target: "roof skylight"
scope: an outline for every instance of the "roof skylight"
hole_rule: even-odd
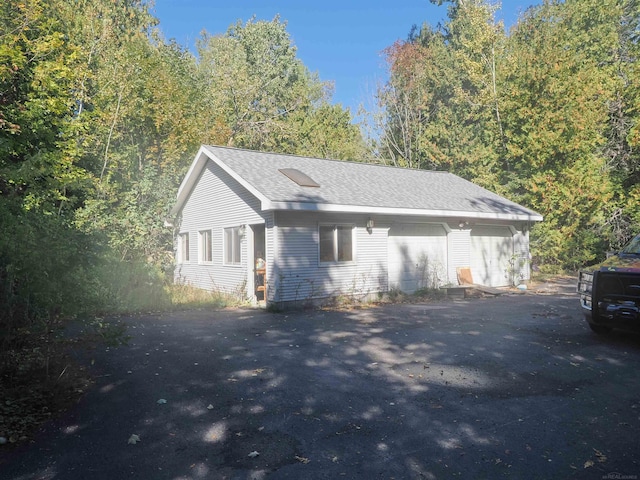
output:
[[[285,168],[283,169],[279,169],[279,173],[280,172],[299,185],[305,187],[320,187],[320,185],[303,172],[297,169],[293,168]]]

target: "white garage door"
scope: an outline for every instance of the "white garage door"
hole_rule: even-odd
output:
[[[509,276],[510,262],[513,256],[513,235],[508,227],[482,226],[475,226],[471,232],[471,269],[474,283],[496,287],[510,285]]]
[[[438,286],[446,281],[447,255],[447,249],[446,232],[441,225],[431,224],[400,224],[390,227],[388,241],[388,260],[389,284],[391,288],[398,288],[404,292],[411,293],[421,288]]]

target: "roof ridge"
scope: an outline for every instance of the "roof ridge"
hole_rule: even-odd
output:
[[[375,163],[371,163],[366,161],[344,160],[326,158],[311,156],[306,156],[288,153],[284,153],[268,151],[262,151],[243,148],[206,144],[206,146],[215,149],[220,149],[233,150],[241,152],[248,152],[254,154],[261,154],[276,155],[286,157],[302,158],[330,162],[337,162],[343,164],[364,165],[368,166],[385,168],[397,170],[397,169],[409,171],[434,173],[455,175],[448,171],[444,170],[423,169],[412,167],[404,167]]]

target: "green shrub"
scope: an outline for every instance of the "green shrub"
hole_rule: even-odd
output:
[[[171,299],[165,290],[166,279],[164,273],[159,267],[139,261],[122,261],[110,253],[101,258],[97,263],[93,271],[93,280],[95,292],[100,298],[99,312],[106,314],[144,312],[162,310],[171,307]]]

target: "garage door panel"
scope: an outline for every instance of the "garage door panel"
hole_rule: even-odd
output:
[[[475,283],[496,287],[509,285],[508,273],[510,266],[510,262],[513,255],[513,235],[510,229],[506,227],[478,226],[471,231],[471,267],[473,279]]]
[[[446,273],[446,257],[447,253],[446,232],[441,225],[429,224],[399,224],[390,228],[388,240],[389,284],[394,287],[406,292],[413,292],[418,289],[429,286],[435,279],[435,273],[440,269]]]

